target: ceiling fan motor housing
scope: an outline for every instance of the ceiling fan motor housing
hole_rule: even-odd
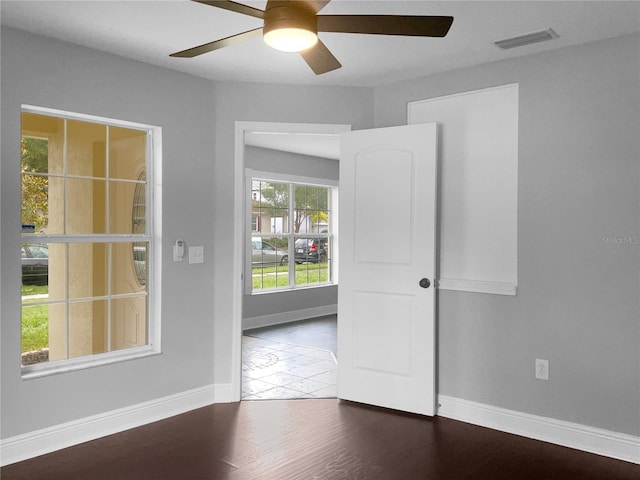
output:
[[[280,4],[277,3],[266,10],[264,14],[264,20],[263,33],[266,34],[274,30],[295,28],[310,31],[317,35],[317,18],[315,12],[304,2],[283,2]]]

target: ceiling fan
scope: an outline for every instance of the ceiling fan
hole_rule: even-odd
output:
[[[268,0],[265,10],[226,0],[192,0],[196,2],[263,19],[264,23],[262,27],[251,30],[171,54],[171,57],[190,58],[260,36],[262,36],[267,44],[278,50],[289,52],[298,52],[317,76],[340,68],[341,64],[318,37],[317,32],[351,33],[386,35],[444,37],[450,29],[454,17],[448,16],[367,15],[318,15],[319,11],[328,4],[331,0]]]

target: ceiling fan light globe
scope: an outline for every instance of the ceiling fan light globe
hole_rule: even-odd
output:
[[[285,52],[298,52],[309,49],[317,43],[318,39],[317,35],[313,32],[302,28],[281,28],[274,29],[264,33],[264,39],[265,43],[275,49]]]

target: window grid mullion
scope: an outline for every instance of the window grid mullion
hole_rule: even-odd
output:
[[[69,263],[69,242],[64,245],[65,252],[64,267],[65,282],[64,287],[65,309],[65,358],[70,359],[70,315],[69,298],[70,286]],[[67,229],[68,195],[68,181],[67,177],[69,169],[68,168],[68,121],[65,117],[63,121],[63,216],[63,226],[62,230],[64,235],[68,234]]]
[[[109,242],[107,250],[107,286],[106,290],[107,294],[107,311],[106,315],[107,329],[107,336],[106,343],[107,341],[106,351],[109,352],[111,351],[112,339],[112,302],[111,298],[112,292],[112,254],[113,244]]]
[[[107,235],[111,233],[110,222],[110,155],[110,126],[106,125],[106,130],[105,153],[105,163],[106,161],[105,170],[105,203],[106,201],[105,209],[105,213],[106,217],[105,222],[105,232]]]
[[[114,234],[110,235],[100,234],[88,234],[68,235],[50,234],[52,235],[42,234],[22,234],[21,237],[26,243],[36,240],[41,243],[119,243],[151,241],[152,236],[145,234]]]
[[[110,126],[106,125],[105,159],[106,163],[105,168],[106,185],[105,186],[105,213],[106,217],[105,222],[105,232],[107,236],[111,233],[110,222],[110,163]],[[112,269],[112,254],[113,244],[109,241],[107,249],[107,264],[106,268],[107,278],[106,292],[108,297],[111,297]],[[111,308],[112,300],[106,300],[107,305],[106,320],[107,325],[106,340],[106,351],[110,353],[112,343],[111,338],[112,332],[111,323]]]
[[[147,297],[150,295],[146,292],[136,293],[118,294],[84,297],[38,302],[36,301],[28,303],[21,303],[22,306],[58,305],[67,304],[80,303],[92,301],[128,298]]]
[[[288,265],[289,287],[294,289],[295,285],[295,253],[294,248],[295,244],[294,229],[295,195],[295,187],[293,183],[289,183],[289,195],[288,218],[288,247],[289,259]]]
[[[69,263],[69,245],[68,243],[64,245],[65,251],[65,273],[64,271],[65,279],[64,293],[65,305],[65,339],[66,359],[70,359],[70,313],[69,298],[70,286]]]
[[[90,175],[70,174],[65,175],[64,173],[51,173],[29,172],[21,172],[22,175],[27,175],[39,177],[54,178],[61,178],[85,180],[92,180],[105,181],[107,177],[99,177]],[[119,183],[142,184],[146,185],[146,181],[135,180],[131,179],[121,178],[116,179]]]

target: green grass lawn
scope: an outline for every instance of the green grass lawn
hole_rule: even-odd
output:
[[[34,300],[23,299],[22,318],[21,349],[22,353],[42,349],[48,347],[48,305],[27,305]],[[48,286],[22,285],[22,295],[25,296],[48,293]]]
[[[34,295],[39,294],[48,294],[48,285],[22,285],[22,296]]]
[[[252,284],[254,290],[269,289],[280,287],[285,287],[289,285],[288,270],[288,266],[275,266],[273,267],[257,267],[252,269]],[[329,274],[326,262],[319,264],[300,264],[295,266],[295,283],[297,286],[308,285],[315,285],[325,283],[329,281]]]
[[[48,347],[48,306],[44,305],[39,305],[35,306],[25,306],[22,310],[22,353],[37,350]]]

